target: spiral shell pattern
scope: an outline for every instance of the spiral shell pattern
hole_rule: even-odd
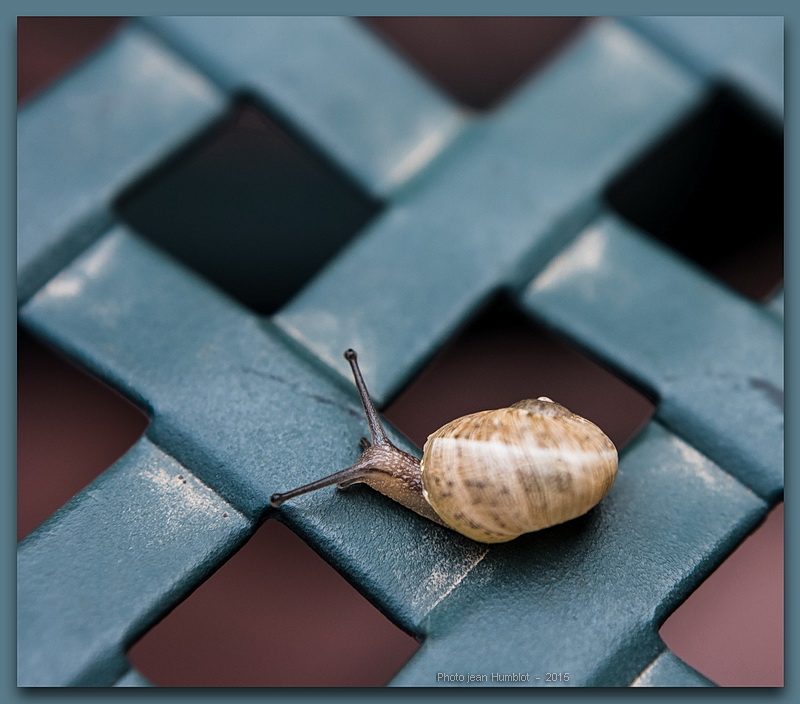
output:
[[[596,425],[543,397],[539,399],[522,401],[508,408],[479,412],[453,420],[429,436],[424,448],[421,472],[424,497],[442,520],[451,528],[477,541],[489,543],[509,541],[523,534],[555,525],[586,513],[608,493],[616,477],[618,461],[616,447]]]

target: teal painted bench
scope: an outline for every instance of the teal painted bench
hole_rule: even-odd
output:
[[[570,672],[570,686],[703,686],[711,683],[665,649],[658,626],[764,517],[783,495],[783,297],[762,305],[745,299],[629,224],[606,204],[602,194],[612,179],[724,81],[778,125],[783,121],[781,18],[639,18],[596,21],[546,68],[490,113],[469,116],[430,86],[360,24],[348,18],[179,18],[144,19],[128,24],[106,47],[22,110],[18,122],[18,289],[20,322],[149,411],[152,423],[137,445],[22,542],[18,552],[18,684],[25,686],[146,686],[126,659],[125,649],[225,561],[266,519],[280,517],[423,646],[391,684],[432,686],[435,672]],[[621,455],[620,476],[610,496],[586,518],[490,548],[444,530],[369,492],[308,494],[273,511],[269,494],[319,477],[321,468],[349,465],[364,426],[342,349],[361,349],[364,371],[379,406],[394,395],[455,331],[501,289],[522,309],[552,327],[658,398],[655,416]],[[169,257],[120,220],[113,207],[120,193],[213,124],[242,92],[254,96],[384,206],[350,244],[274,316],[257,316]],[[415,449],[390,429],[400,447]]]

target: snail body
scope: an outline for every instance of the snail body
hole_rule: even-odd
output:
[[[363,452],[356,465],[297,489],[270,497],[273,507],[292,497],[335,483],[342,488],[361,481],[424,516],[481,543],[507,542],[520,535],[556,525],[586,513],[608,493],[616,477],[618,460],[615,445],[597,426],[546,397],[523,400],[507,408],[478,412],[455,419],[430,435],[424,445],[422,461],[397,448],[388,440],[361,377],[354,351],[344,353],[350,363],[370,427],[372,442],[362,439]]]

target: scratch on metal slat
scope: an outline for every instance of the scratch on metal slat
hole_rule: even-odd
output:
[[[489,551],[489,548],[485,548],[467,567],[464,571],[453,580],[445,591],[439,595],[429,608],[431,611],[454,590],[481,561],[485,558]],[[448,578],[452,578],[452,574],[448,574],[440,571],[434,571],[428,581],[428,584],[432,586],[437,584],[442,585]]]
[[[650,686],[650,679],[654,671],[659,659],[663,653],[658,656],[631,682],[630,687],[645,687]]]

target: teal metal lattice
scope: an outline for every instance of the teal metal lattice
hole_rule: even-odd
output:
[[[499,289],[509,290],[518,303],[660,397],[655,417],[622,455],[619,483],[589,519],[490,548],[426,522],[373,494],[306,496],[281,508],[281,517],[400,626],[424,640],[422,647],[392,684],[433,686],[436,671],[570,671],[570,685],[702,685],[708,682],[666,650],[656,631],[661,622],[781,497],[783,483],[782,304],[762,306],[743,299],[610,213],[601,195],[608,182],[724,80],[778,123],[782,120],[782,22],[780,18],[647,18],[597,21],[546,69],[493,111],[479,118],[464,115],[357,23],[347,18],[180,18],[148,18],[128,25],[98,54],[24,109],[19,116],[18,272],[21,322],[149,410],[153,422],[134,448],[19,545],[18,680],[22,686],[139,684],[125,657],[125,648],[227,558],[271,512],[269,493],[316,478],[320,467],[347,466],[364,425],[341,351],[350,346],[363,350],[364,370],[379,403],[398,390],[455,329]],[[254,316],[118,222],[111,205],[120,192],[218,118],[243,90],[257,97],[386,206],[339,256],[270,320]]]

